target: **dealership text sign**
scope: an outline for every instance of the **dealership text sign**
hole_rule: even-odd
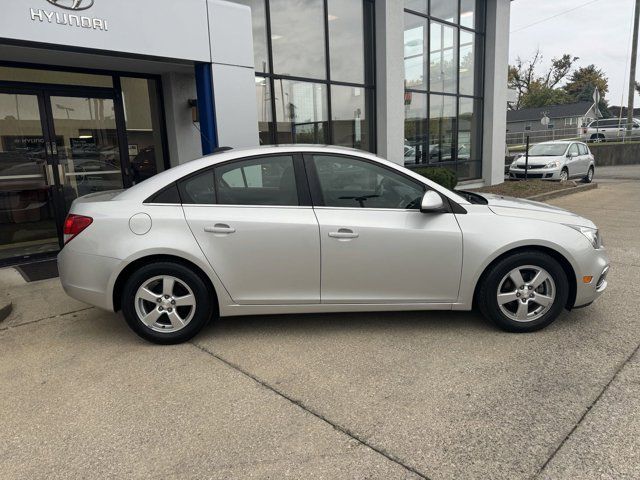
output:
[[[30,8],[31,21],[40,22],[54,23],[59,25],[105,31],[108,31],[108,24],[107,20],[87,16],[61,12],[53,12],[38,8],[36,9]]]

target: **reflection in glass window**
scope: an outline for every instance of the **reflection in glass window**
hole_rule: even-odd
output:
[[[405,92],[405,116],[404,133],[405,137],[404,152],[404,162],[408,165],[412,164],[425,163],[428,157],[428,109],[427,104],[428,94],[413,92]]]
[[[416,15],[405,13],[404,44],[405,88],[414,89],[427,89],[427,62],[426,58],[427,46],[427,19]]]
[[[368,114],[371,102],[373,101],[371,92],[361,87],[340,86],[334,85],[331,89],[332,117],[333,144],[365,150],[371,150],[371,123]]]
[[[451,96],[437,95],[430,95],[430,112],[429,131],[430,137],[429,154],[429,163],[448,162],[455,160],[455,144],[454,140],[456,119],[456,98]]]
[[[435,22],[431,22],[430,49],[430,90],[445,93],[456,93],[457,89],[457,33],[454,27],[449,26]]]
[[[461,30],[460,35],[460,76],[459,80],[460,84],[460,94],[467,95],[474,95],[475,91],[475,87],[474,82],[476,74],[475,63],[476,48],[475,43],[475,34],[467,31]]]
[[[129,159],[134,183],[138,183],[164,170],[165,162],[163,153],[160,99],[156,80],[149,79],[122,77],[121,82],[128,143]]]
[[[404,8],[410,10],[425,14],[429,13],[428,12],[428,0],[404,0]]]
[[[274,73],[284,75],[322,79],[326,78],[325,53],[324,9],[322,0],[270,0],[271,36],[273,53]]]
[[[458,0],[431,0],[431,16],[439,19],[454,23],[458,23]]]
[[[471,28],[476,28],[476,0],[461,0],[460,25],[464,27]]]
[[[481,155],[480,151],[481,145],[480,134],[481,130],[480,126],[481,110],[482,101],[475,99],[461,97],[459,101],[458,126],[458,158],[460,161],[467,160],[481,160]]]
[[[362,1],[354,0],[347,1],[343,0],[328,0],[328,17],[330,60],[330,68],[331,80],[364,84],[364,74],[365,70],[364,63],[365,56],[364,51],[364,36],[363,5]]]
[[[457,170],[458,181],[464,181],[473,179],[477,179],[482,177],[482,163],[478,161],[465,162],[458,163]]]
[[[215,168],[215,175],[217,199],[218,204],[233,205],[264,205],[295,206],[299,205],[293,162],[293,158],[289,156],[276,156],[272,157],[263,157],[228,163]]]
[[[409,209],[419,209],[425,189],[423,185],[393,171],[372,163],[344,156],[314,155],[313,160],[317,173],[324,205],[331,207],[368,208]]]
[[[276,79],[274,92],[276,108],[277,143],[309,143],[318,144],[327,143],[326,138],[328,121],[327,104],[327,86],[323,84],[291,80]]]
[[[255,77],[256,92],[257,110],[260,145],[267,145],[272,143],[270,128],[271,123],[273,119],[272,114],[270,85],[268,79],[263,77]]]

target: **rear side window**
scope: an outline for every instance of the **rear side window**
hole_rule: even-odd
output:
[[[228,205],[258,205],[281,206],[298,206],[299,202],[294,167],[293,156],[272,156],[270,157],[262,157],[232,162],[215,167],[215,185],[217,193],[217,203]]]
[[[179,189],[183,204],[216,204],[215,197],[213,169],[209,169],[198,173],[183,180],[179,184]]]
[[[180,197],[177,186],[174,182],[173,184],[169,185],[150,197],[145,203],[164,204],[180,204],[181,202]]]

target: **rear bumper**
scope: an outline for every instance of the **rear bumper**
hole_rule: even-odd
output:
[[[111,291],[109,287],[111,276],[121,263],[119,259],[77,252],[65,246],[58,256],[58,263],[59,275],[62,286],[66,293],[73,298],[100,308],[113,311],[113,301]]]
[[[576,272],[577,278],[576,301],[575,299],[574,308],[578,308],[589,304],[596,300],[607,288],[607,276],[609,272],[610,264],[608,256],[604,249],[594,251],[597,253],[582,267],[582,272]],[[588,283],[584,283],[584,276],[591,276],[592,280]]]

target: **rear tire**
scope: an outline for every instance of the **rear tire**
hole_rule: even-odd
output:
[[[592,183],[594,175],[594,167],[589,167],[589,170],[587,174],[588,175],[583,178],[583,183]]]
[[[134,332],[144,339],[157,344],[175,344],[187,341],[197,334],[208,322],[212,315],[214,304],[209,289],[201,277],[186,266],[172,262],[160,262],[143,266],[132,274],[124,285],[122,299],[122,311],[127,322]]]
[[[569,293],[569,285],[566,274],[558,261],[545,253],[534,251],[525,251],[504,258],[491,267],[480,280],[481,284],[476,299],[479,309],[484,316],[505,331],[520,333],[537,331],[546,327],[556,320],[566,305]]]

